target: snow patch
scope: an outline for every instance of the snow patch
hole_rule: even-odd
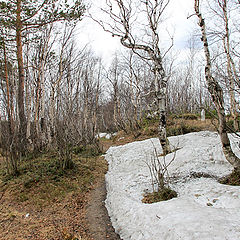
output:
[[[240,187],[222,185],[217,182],[217,178],[224,176],[230,173],[233,168],[226,160],[222,151],[221,146],[220,139],[217,133],[205,131],[204,132],[192,133],[178,136],[170,137],[169,140],[172,146],[179,149],[176,152],[175,161],[169,166],[169,174],[173,181],[171,186],[178,194],[177,198],[162,202],[151,204],[145,204],[141,202],[144,191],[151,191],[151,179],[146,162],[150,159],[153,152],[154,146],[159,154],[162,152],[158,139],[151,139],[127,144],[123,146],[111,147],[107,152],[105,157],[109,164],[109,170],[106,175],[107,195],[106,202],[106,206],[113,225],[116,231],[123,240],[176,240],[180,239],[189,240],[211,240],[220,240],[227,239],[231,240],[240,239]],[[237,143],[240,139],[230,136],[231,143],[236,154],[240,154]],[[166,161],[171,161],[174,154],[173,152],[166,157]],[[204,177],[191,177],[199,173]]]
[[[100,133],[95,137],[99,138],[103,138],[110,139],[112,137],[117,135],[117,133]]]

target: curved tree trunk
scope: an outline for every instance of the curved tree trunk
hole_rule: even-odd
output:
[[[217,80],[213,77],[211,71],[212,67],[211,62],[210,53],[209,49],[208,44],[205,21],[202,16],[199,9],[199,0],[195,0],[195,12],[199,19],[199,23],[198,23],[201,29],[202,36],[201,40],[203,41],[205,56],[206,59],[205,76],[208,87],[208,90],[211,95],[213,101],[215,105],[218,115],[219,120],[219,124],[218,131],[221,139],[223,151],[227,160],[235,169],[235,170],[240,171],[240,159],[233,153],[227,133],[227,129],[225,111],[224,106],[223,91]]]

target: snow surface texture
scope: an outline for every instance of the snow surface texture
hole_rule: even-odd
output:
[[[107,152],[105,157],[109,164],[109,170],[106,175],[107,193],[106,206],[113,225],[116,231],[123,240],[176,240],[180,239],[185,240],[222,240],[226,239],[231,240],[236,240],[240,239],[240,187],[223,185],[217,182],[217,178],[227,175],[232,171],[231,165],[226,161],[221,148],[220,139],[217,133],[204,131],[204,132],[193,133],[169,138],[171,145],[178,148],[174,162],[170,165],[169,170],[170,177],[175,176],[174,181],[170,187],[178,192],[178,197],[170,200],[151,204],[145,204],[141,202],[144,192],[151,191],[151,177],[146,162],[150,159],[154,149],[153,144],[161,154],[161,148],[158,139],[151,139],[143,141],[131,143],[123,146],[111,147]],[[238,148],[238,142],[240,139],[230,137],[234,152],[239,155]],[[193,173],[200,173],[210,177],[193,177]],[[173,152],[167,156],[167,161],[171,160],[174,154]]]

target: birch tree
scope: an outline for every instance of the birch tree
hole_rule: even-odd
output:
[[[106,9],[101,9],[110,17],[113,22],[112,25],[108,23],[103,23],[102,21],[98,21],[105,31],[111,33],[113,37],[119,37],[121,44],[125,47],[130,49],[142,58],[152,63],[152,70],[154,74],[155,89],[154,90],[155,100],[158,107],[159,122],[158,133],[159,138],[164,154],[167,154],[170,150],[169,144],[166,135],[166,124],[167,84],[168,77],[164,67],[164,58],[169,49],[162,51],[160,45],[160,40],[159,29],[160,24],[163,19],[163,15],[170,1],[171,0],[149,0],[145,1],[141,0],[136,1],[126,0],[106,0]],[[146,42],[141,35],[141,37],[136,37],[136,32],[142,29],[134,28],[137,25],[134,25],[135,20],[142,21],[141,16],[146,22],[145,27],[142,33],[148,36],[148,40]],[[169,48],[173,45],[170,39]]]
[[[200,9],[200,0],[195,0],[195,11],[196,15],[199,19],[198,24],[201,29],[201,33],[202,37],[201,39],[203,43],[206,62],[205,71],[205,76],[208,87],[208,90],[211,95],[213,101],[215,105],[217,111],[219,122],[219,124],[218,131],[221,139],[223,151],[227,160],[228,160],[230,164],[234,167],[236,171],[240,172],[240,160],[233,152],[231,147],[229,138],[227,134],[226,116],[225,115],[224,103],[223,90],[218,81],[213,75],[212,70],[213,72],[212,65],[212,61],[210,53],[208,39],[206,29],[206,25],[205,20],[202,15]]]
[[[2,28],[7,28],[11,29],[14,33],[13,39],[14,43],[15,41],[18,70],[18,113],[20,125],[19,128],[19,143],[21,151],[24,152],[26,149],[27,141],[26,137],[27,133],[27,123],[24,100],[25,96],[24,92],[25,78],[26,76],[25,71],[23,49],[23,38],[31,32],[42,26],[55,22],[60,21],[65,21],[76,20],[80,19],[84,12],[85,8],[81,1],[67,1],[57,0],[59,1],[51,0],[44,0],[38,1],[26,0],[13,0],[11,1],[0,1],[0,14],[1,20],[0,24]]]
[[[223,2],[218,1],[218,3],[222,11],[224,24],[225,29],[225,33],[223,39],[224,52],[225,52],[227,60],[227,70],[230,88],[229,90],[230,94],[231,114],[233,118],[234,122],[234,127],[236,131],[238,131],[239,125],[238,126],[238,121],[237,104],[235,96],[235,82],[238,81],[238,76],[235,63],[233,59],[231,54],[230,39],[230,32],[229,19],[228,6],[228,2],[227,0],[223,0]]]
[[[239,59],[233,56],[234,51],[238,51],[239,49],[237,41],[238,37],[237,23],[237,19],[236,15],[238,14],[237,10],[233,1],[227,0],[216,0],[212,1],[207,1],[209,9],[209,13],[214,19],[214,24],[210,24],[208,34],[217,43],[215,57],[216,58],[215,62],[217,62],[216,71],[223,80],[226,90],[226,94],[229,95],[229,104],[230,106],[229,111],[233,119],[234,125],[235,130],[238,131],[238,104],[236,99],[238,96],[237,89],[239,89],[239,76],[236,63]]]

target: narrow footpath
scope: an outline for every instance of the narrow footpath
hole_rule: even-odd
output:
[[[119,235],[115,233],[114,228],[113,229],[106,207],[105,209],[106,190],[105,181],[103,176],[96,185],[96,187],[91,191],[88,205],[86,209],[86,218],[89,228],[90,237],[94,239],[95,240],[120,240],[120,239]]]
[[[94,189],[90,191],[90,195],[86,209],[86,220],[88,227],[88,232],[90,236],[93,240],[119,240],[121,239],[118,234],[116,234],[111,222],[106,208],[105,207],[106,192],[105,179],[105,173],[99,177],[97,182],[95,185]],[[138,138],[131,136],[126,135],[118,134],[118,138],[114,142],[110,140],[111,141],[106,141],[102,142],[103,146],[103,152],[106,152],[111,146],[122,145],[138,140],[142,140],[147,137],[142,136]]]

